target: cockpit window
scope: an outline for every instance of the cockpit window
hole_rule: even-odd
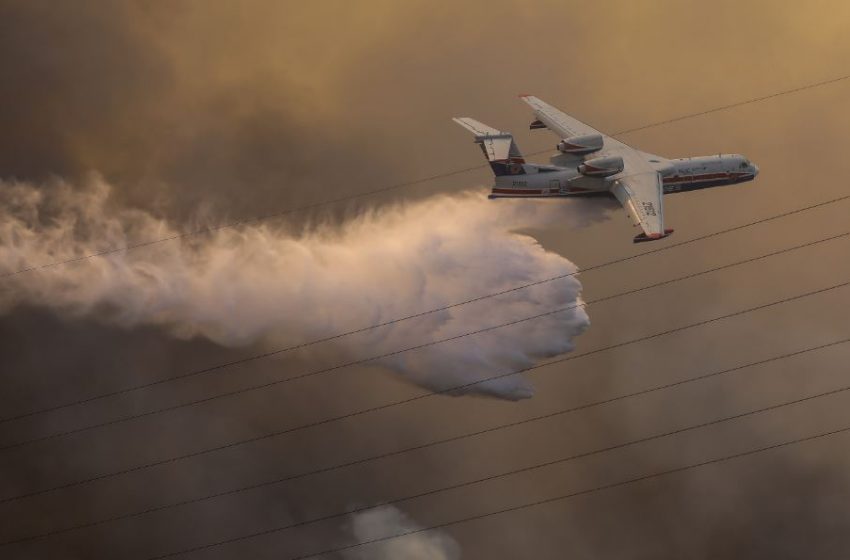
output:
[[[740,164],[740,168],[744,169],[747,168],[748,165],[746,161]]]

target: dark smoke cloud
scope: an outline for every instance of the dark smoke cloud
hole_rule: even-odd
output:
[[[199,205],[221,218],[237,219],[335,197],[352,178],[390,182],[394,177],[392,160],[383,161],[378,173],[369,131],[360,123],[328,130],[334,124],[323,120],[310,96],[316,86],[299,86],[287,72],[277,72],[251,57],[255,49],[239,54],[258,21],[233,24],[238,12],[224,10],[216,24],[204,29],[204,23],[215,16],[202,5],[149,2],[86,2],[60,5],[39,0],[0,5],[0,61],[6,86],[0,92],[0,116],[6,129],[0,144],[0,168],[5,178],[42,181],[53,175],[76,181],[94,170],[121,187],[119,195],[135,206],[151,207],[183,219],[196,215]],[[285,38],[265,47],[266,56],[294,56]],[[269,9],[277,17],[286,11],[278,6]],[[186,61],[178,54],[192,52]]]
[[[846,58],[846,4],[837,2],[778,8],[775,2],[573,4],[564,2],[368,3],[93,1],[0,1],[0,178],[40,185],[58,179],[79,186],[94,171],[113,187],[117,207],[141,209],[187,227],[270,212],[478,163],[480,154],[448,117],[466,114],[517,133],[521,149],[531,151],[552,146],[545,133],[523,135],[529,115],[512,96],[533,92],[607,130],[622,129],[832,76]],[[78,489],[0,506],[4,539],[184,499],[412,445],[596,398],[685,369],[709,369],[848,330],[842,306],[830,301],[737,324],[725,339],[714,332],[535,373],[536,397],[521,404],[467,398],[424,401],[420,405]],[[574,501],[570,505],[458,526],[445,531],[468,558],[733,557],[764,558],[838,557],[848,548],[847,480],[841,439],[728,467]],[[760,396],[767,402],[842,380],[847,356],[834,354],[788,367],[807,374],[736,382],[705,392],[676,395],[413,454],[293,483],[0,551],[9,558],[140,558],[420,491],[634,436],[640,427],[663,429],[699,413],[732,412]],[[706,232],[839,193],[848,118],[843,88],[832,88],[630,136],[640,148],[670,156],[740,150],[758,162],[763,172],[752,189],[704,193],[669,201],[668,214],[681,235]],[[3,495],[13,495],[418,394],[375,368],[362,368],[325,380],[32,447],[0,456]],[[261,348],[227,349],[203,340],[177,341],[156,327],[110,327],[90,318],[61,316],[27,304],[0,318],[0,405],[6,415],[60,403],[238,358]],[[589,348],[700,318],[827,280],[844,260],[827,248],[791,260],[590,309],[595,324],[580,340]],[[551,493],[567,485],[586,487],[683,459],[723,452],[722,442],[710,437],[643,449],[572,469],[552,470],[467,494],[402,505],[386,525],[424,526],[450,519],[465,507],[478,512],[504,507],[513,498]],[[582,277],[590,298],[781,245],[819,229],[846,225],[846,212],[837,209],[672,255]],[[310,357],[296,356],[100,404],[1,426],[4,443],[93,423],[310,368]],[[580,231],[570,225],[535,231],[546,247],[586,266],[629,251],[625,218]],[[310,530],[277,534],[198,557],[286,557],[352,541],[352,520],[344,517]],[[776,417],[725,435],[726,443],[757,444],[804,429],[826,429],[847,407],[833,401],[790,416],[796,423]],[[339,228],[343,217],[392,199],[381,197],[307,216],[305,222]],[[478,185],[490,179],[481,172],[403,191],[404,198]]]

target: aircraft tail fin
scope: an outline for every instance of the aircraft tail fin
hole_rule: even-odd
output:
[[[457,123],[475,135],[475,141],[481,148],[493,171],[496,176],[513,175],[522,175],[527,173],[525,161],[514,141],[513,136],[509,133],[497,130],[471,118],[464,117],[452,119]]]

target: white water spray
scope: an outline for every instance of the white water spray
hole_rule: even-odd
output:
[[[582,217],[567,204],[528,201],[490,202],[477,191],[392,206],[368,212],[337,226],[315,227],[296,234],[266,224],[222,229],[206,234],[173,240],[150,247],[4,277],[0,294],[0,313],[22,304],[48,307],[60,313],[91,317],[121,326],[160,325],[179,338],[204,337],[226,347],[259,344],[272,349],[303,343],[576,270],[572,262],[544,249],[532,238],[515,232],[519,228]],[[96,177],[79,189],[60,181],[41,186],[12,182],[0,182],[0,276],[31,266],[79,257],[106,249],[179,234],[170,224],[143,211],[111,208],[109,186]],[[434,391],[458,386],[526,367],[573,349],[572,339],[588,326],[588,317],[580,305],[563,312],[380,360],[381,364]],[[581,285],[573,276],[472,304],[450,309],[334,341],[334,350],[345,360],[356,360],[578,304]],[[471,386],[468,390],[513,399],[532,396],[531,386],[520,376],[512,376]]]

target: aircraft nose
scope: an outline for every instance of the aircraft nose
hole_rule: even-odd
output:
[[[754,164],[752,165],[753,169],[754,177],[758,175],[760,170],[758,166]]]

